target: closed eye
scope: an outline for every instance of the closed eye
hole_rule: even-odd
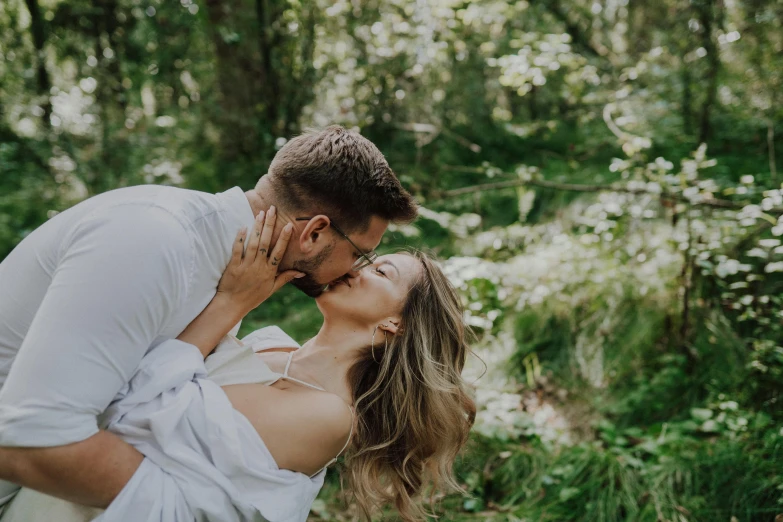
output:
[[[379,266],[378,268],[377,266],[376,271],[385,277],[386,277],[386,272],[382,270]]]

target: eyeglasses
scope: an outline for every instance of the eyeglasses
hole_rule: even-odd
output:
[[[335,223],[330,220],[330,226],[340,235],[345,239],[359,252],[360,256],[354,263],[350,269],[354,271],[359,271],[375,262],[378,256],[374,251],[366,253],[351,240]],[[314,218],[311,217],[299,217],[294,219],[297,221],[308,221]]]

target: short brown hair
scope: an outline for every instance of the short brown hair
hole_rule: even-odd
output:
[[[365,231],[373,214],[393,223],[409,223],[417,217],[417,206],[412,197],[402,186],[383,155],[374,144],[357,133],[336,125],[320,131],[309,131],[287,142],[274,157],[267,174],[280,204],[290,211],[326,214],[345,230],[356,231]]]

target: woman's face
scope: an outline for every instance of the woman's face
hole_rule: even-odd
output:
[[[363,269],[354,277],[348,278],[330,286],[321,296],[316,299],[316,303],[326,319],[352,322],[371,327],[391,317],[399,317],[409,290],[422,271],[421,263],[412,256],[404,254],[391,254],[378,257],[377,261]]]

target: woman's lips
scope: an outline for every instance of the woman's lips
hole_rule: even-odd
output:
[[[350,282],[345,278],[341,278],[329,283],[329,288],[334,288],[338,285],[342,284],[345,285],[350,288],[351,286]]]

